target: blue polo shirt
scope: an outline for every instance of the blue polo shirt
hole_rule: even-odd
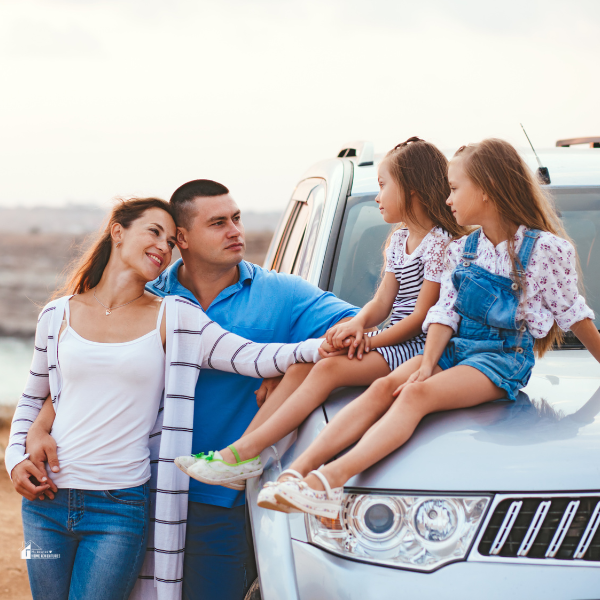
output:
[[[223,328],[255,342],[294,343],[321,336],[333,325],[341,319],[355,315],[360,310],[298,277],[267,270],[243,260],[239,265],[239,281],[221,292],[205,313]],[[261,380],[236,374],[205,369],[200,372],[195,392],[195,399],[192,450],[195,453],[221,449],[241,436],[258,410],[254,393],[261,385]],[[220,486],[212,486],[190,479],[189,500],[228,508],[245,504],[245,494]],[[198,304],[197,298],[178,281],[178,270],[182,262],[181,258],[162,273],[159,278],[147,285],[147,290],[160,296],[172,294],[184,297]]]

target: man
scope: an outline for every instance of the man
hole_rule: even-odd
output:
[[[171,199],[178,228],[177,241],[182,257],[146,288],[157,295],[180,295],[201,306],[209,317],[225,329],[257,342],[274,342],[291,343],[322,335],[334,324],[357,313],[357,309],[297,277],[268,271],[243,260],[245,250],[244,231],[239,209],[226,187],[211,180],[194,180],[176,189]],[[256,576],[256,568],[250,530],[246,524],[245,493],[218,486],[211,486],[190,479],[183,585],[183,597],[187,600],[241,600]],[[260,385],[260,380],[222,372],[205,370],[199,374],[195,397],[192,449],[196,453],[222,447],[242,434],[258,410],[254,393]]]

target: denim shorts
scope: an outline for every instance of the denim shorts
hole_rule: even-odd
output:
[[[528,384],[535,361],[533,351],[533,343],[529,341],[531,337],[519,340],[514,337],[510,339],[477,339],[461,337],[453,337],[448,344],[438,363],[442,370],[461,365],[471,366],[484,374],[498,387],[506,391],[508,399],[514,401],[519,391]]]

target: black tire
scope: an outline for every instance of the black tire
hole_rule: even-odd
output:
[[[260,592],[260,588],[259,579],[257,578],[253,582],[245,596],[244,600],[263,600]]]

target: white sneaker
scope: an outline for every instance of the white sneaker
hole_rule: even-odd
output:
[[[249,478],[260,476],[264,470],[259,456],[248,460],[235,463],[229,463],[225,462],[219,452],[211,452],[206,455],[197,455],[198,460],[186,469],[188,475],[193,478],[204,483],[215,485],[220,485],[237,483],[239,484]]]
[[[338,518],[343,496],[343,487],[340,487],[332,489],[324,475],[319,471],[314,470],[309,473],[318,477],[325,487],[325,491],[315,490],[311,488],[303,481],[298,481],[288,480],[277,485],[274,491],[274,495],[277,502],[313,515],[329,518]]]
[[[202,460],[194,456],[183,456],[177,457],[174,461],[175,465],[183,472],[187,475],[190,476],[187,469],[200,460]],[[245,490],[246,486],[246,481],[242,481],[238,483],[221,483],[220,485],[237,491],[241,491]]]
[[[279,480],[284,476],[289,475],[296,479],[300,480],[304,477],[298,472],[291,469],[287,469],[280,474],[276,481],[270,481],[265,484],[259,494],[257,500],[257,505],[263,508],[286,513],[293,513],[302,512],[297,509],[288,505],[278,502],[275,496],[275,491],[279,484],[284,483]]]

